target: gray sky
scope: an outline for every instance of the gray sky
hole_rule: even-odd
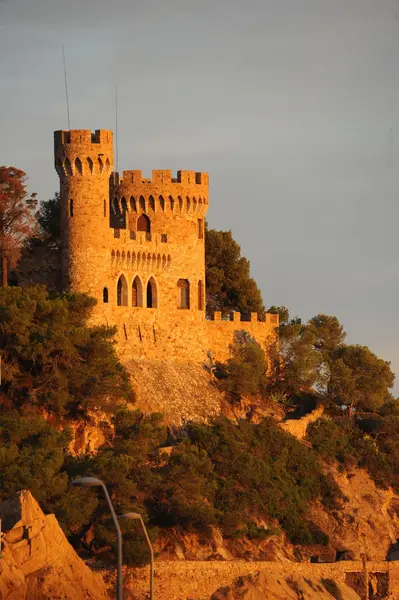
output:
[[[115,84],[119,91],[119,170],[141,168],[149,175],[153,168],[187,169],[209,171],[211,181],[209,224],[215,228],[231,230],[252,264],[253,274],[261,288],[266,306],[284,304],[305,320],[321,312],[336,315],[346,327],[349,342],[365,344],[399,370],[399,320],[397,316],[399,269],[395,231],[399,218],[399,0],[67,0],[0,0],[0,164],[14,165],[28,172],[31,187],[43,200],[51,197],[58,184],[52,157],[52,130],[67,128],[61,45],[66,44],[72,128],[114,128]]]

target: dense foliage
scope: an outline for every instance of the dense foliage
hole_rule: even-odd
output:
[[[265,353],[257,341],[253,338],[245,331],[235,332],[235,339],[230,348],[231,356],[225,364],[217,362],[214,369],[214,373],[220,382],[220,389],[224,390],[234,402],[244,396],[261,394],[265,392],[267,379],[266,374],[267,365]]]
[[[210,525],[219,525],[226,536],[241,537],[249,533],[253,536],[268,535],[268,527],[258,530],[257,519],[275,520],[294,543],[305,544],[328,541],[326,536],[306,519],[310,503],[318,498],[330,508],[341,498],[336,485],[324,475],[316,454],[280,429],[272,419],[266,419],[257,426],[244,421],[235,424],[222,417],[209,425],[190,425],[184,435],[174,443],[171,453],[165,456],[162,447],[154,453],[160,444],[166,444],[166,430],[160,425],[160,415],[145,415],[137,411],[119,413],[115,418],[115,443],[103,445],[96,456],[80,461],[69,462],[68,469],[70,476],[90,473],[100,477],[106,482],[118,511],[134,510],[144,514],[152,536],[156,535],[159,528],[178,527],[183,531],[197,530],[206,534]],[[99,551],[113,541],[113,530],[103,498],[99,498],[99,504],[94,509],[90,519],[95,524],[95,537],[91,545],[92,549]],[[126,560],[135,561],[145,559],[145,549],[128,530]]]
[[[30,406],[39,407],[58,416],[84,416],[89,408],[99,408],[113,411],[115,401],[122,399],[133,399],[132,392],[127,373],[118,360],[113,343],[115,329],[106,326],[88,327],[86,322],[95,301],[82,294],[50,296],[44,287],[25,288],[13,287],[0,289],[0,351],[2,358],[2,388],[15,407]]]
[[[33,233],[36,227],[35,214],[37,202],[35,194],[29,195],[27,189],[27,176],[22,170],[12,167],[0,166],[0,264],[1,276],[0,285],[7,288],[8,282],[8,274],[10,266],[14,266],[18,258],[21,248],[24,243]]]
[[[215,311],[226,313],[234,311],[240,312],[245,320],[250,320],[250,312],[255,312],[263,316],[265,311],[260,290],[255,281],[250,275],[250,261],[241,255],[241,249],[237,242],[233,239],[231,231],[218,231],[206,228],[205,237],[207,306],[207,315],[211,314]]]

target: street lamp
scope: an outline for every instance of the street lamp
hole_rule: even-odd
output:
[[[120,516],[120,518],[125,518],[131,520],[139,520],[141,524],[146,540],[150,553],[150,600],[153,600],[154,596],[154,554],[151,542],[148,533],[141,515],[138,513],[129,512]]]
[[[72,484],[77,487],[89,488],[94,487],[102,487],[106,499],[109,507],[116,531],[117,537],[117,571],[116,594],[116,600],[123,600],[122,568],[122,535],[118,520],[110,497],[107,488],[102,480],[92,477],[82,477],[73,481]]]

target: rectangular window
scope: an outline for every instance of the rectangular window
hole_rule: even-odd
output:
[[[120,229],[114,229],[114,238],[120,238]]]
[[[203,219],[198,219],[198,239],[203,239],[204,237]]]
[[[161,243],[167,243],[167,234],[161,234]]]
[[[131,229],[130,234],[130,239],[132,240],[136,240],[136,235],[135,231],[132,231]]]

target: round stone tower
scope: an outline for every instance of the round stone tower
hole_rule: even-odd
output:
[[[113,168],[113,138],[112,131],[96,130],[94,134],[89,130],[73,130],[69,131],[56,131],[54,135],[55,167],[60,178],[61,237],[62,241],[62,271],[63,289],[86,292],[97,298],[101,297],[103,285],[103,276],[101,269],[108,257],[111,237],[109,208],[110,178]]]

